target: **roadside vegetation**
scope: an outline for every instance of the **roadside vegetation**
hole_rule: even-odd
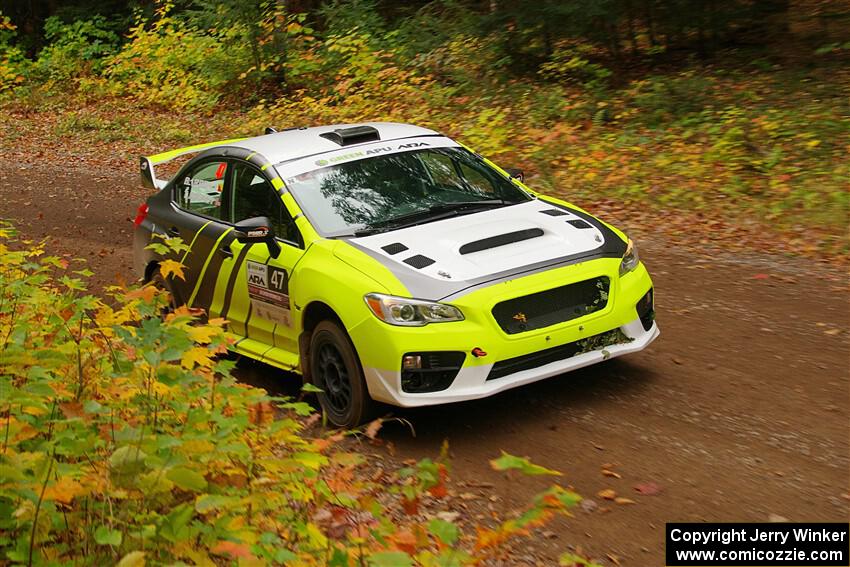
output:
[[[44,243],[19,242],[10,227],[0,227],[0,565],[116,564],[126,567],[148,564],[238,565],[365,565],[381,567],[470,565],[505,556],[518,541],[580,501],[579,495],[556,484],[540,495],[520,514],[481,525],[454,512],[444,519],[450,465],[445,454],[436,460],[425,459],[397,471],[374,468],[347,438],[373,439],[382,422],[376,421],[361,431],[345,433],[313,427],[319,417],[306,402],[270,396],[263,390],[238,383],[230,374],[235,362],[221,357],[227,346],[222,320],[201,321],[198,314],[184,307],[160,318],[167,299],[154,288],[111,288],[104,299],[85,293],[85,281],[90,273],[79,260],[47,255]],[[559,473],[504,453],[490,463],[494,469],[516,474],[555,475]],[[561,557],[564,565],[589,564],[568,552]],[[180,265],[168,265],[167,277],[180,277]]]
[[[142,0],[131,3],[85,0],[61,3],[0,1],[0,165],[49,163],[135,178],[138,154],[279,128],[367,120],[407,121],[441,130],[500,163],[525,169],[529,184],[598,212],[612,212],[643,232],[683,232],[695,241],[847,260],[850,199],[850,47],[848,11],[841,1],[704,2],[699,0],[464,1],[310,0],[288,3],[265,0]],[[18,241],[10,227],[0,226],[0,564],[141,564],[462,565],[507,557],[518,540],[580,501],[574,492],[555,484],[519,515],[483,524],[443,519],[426,505],[445,498],[450,464],[444,456],[378,475],[349,440],[373,438],[381,422],[352,433],[325,432],[304,400],[283,399],[234,381],[223,323],[184,309],[160,319],[164,299],[152,288],[112,288],[101,298],[86,293],[87,266],[73,259],[51,256],[47,244]],[[491,462],[496,471],[557,476],[555,472],[506,453]],[[587,564],[583,558],[565,553],[562,565]],[[180,277],[180,266],[168,266],[166,277]]]
[[[151,153],[163,148],[236,135],[257,135],[267,126],[284,127],[364,120],[399,120],[430,126],[454,137],[505,165],[524,167],[533,186],[595,209],[607,206],[627,216],[641,210],[641,224],[657,223],[710,240],[753,243],[740,232],[760,235],[757,246],[790,253],[835,256],[848,252],[847,223],[850,204],[850,80],[849,13],[841,2],[820,1],[703,3],[698,1],[560,2],[475,3],[453,0],[400,4],[370,0],[294,3],[212,0],[140,2],[133,11],[101,14],[82,0],[49,16],[24,22],[42,29],[23,34],[8,15],[0,18],[0,89],[7,120],[2,135],[10,154],[33,139],[93,148],[98,153],[121,154],[120,167],[133,170],[136,152]]]

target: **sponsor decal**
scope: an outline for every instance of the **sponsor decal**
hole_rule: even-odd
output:
[[[519,312],[514,315],[513,316],[512,318],[522,324],[526,324],[527,322],[527,317],[523,312]]]
[[[246,265],[248,294],[254,310],[258,316],[271,321],[290,326],[291,322],[290,300],[288,292],[288,275],[285,270],[274,266],[270,266],[258,262],[248,261]]]
[[[267,236],[269,231],[267,227],[261,227],[255,230],[251,230],[246,233],[248,237],[255,238],[263,238]]]
[[[342,149],[333,151],[338,153],[323,154],[322,158],[317,160],[315,156],[305,156],[304,159],[285,164],[278,164],[278,171],[283,179],[287,180],[331,165],[382,155],[390,155],[394,153],[407,151],[419,148],[433,148],[460,147],[457,143],[447,138],[440,138],[429,136],[426,141],[422,139],[407,140],[403,143],[398,143],[391,141],[380,143],[374,147],[365,147],[361,149]]]
[[[380,154],[393,153],[401,150],[412,149],[429,146],[429,144],[422,142],[412,142],[394,146],[386,146],[377,148],[373,148],[363,151],[358,151],[330,157],[327,159],[321,159],[314,162],[318,166],[323,166],[362,158]]]

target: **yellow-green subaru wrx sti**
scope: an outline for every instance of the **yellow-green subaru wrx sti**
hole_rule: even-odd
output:
[[[479,398],[644,348],[660,334],[655,323],[652,282],[631,241],[621,232],[568,203],[535,193],[514,176],[457,142],[428,129],[393,122],[294,129],[191,147],[141,159],[143,185],[159,190],[138,209],[134,256],[140,274],[148,281],[157,277],[159,257],[146,247],[154,235],[180,236],[191,248],[182,258],[186,278],[163,281],[175,300],[227,319],[236,352],[300,374],[320,389],[319,400],[331,423],[351,427],[368,418],[374,400],[400,406],[420,406]],[[169,182],[156,179],[155,167],[187,153],[196,153]]]

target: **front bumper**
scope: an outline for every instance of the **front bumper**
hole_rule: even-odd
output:
[[[625,354],[642,350],[660,334],[655,322],[640,321],[637,305],[653,285],[644,265],[619,278],[619,259],[601,259],[559,268],[495,284],[472,292],[451,303],[463,311],[467,320],[412,328],[390,326],[371,316],[349,331],[361,360],[370,395],[376,400],[403,407],[425,406],[480,398]],[[493,306],[507,299],[554,288],[569,282],[578,282],[604,275],[612,281],[608,303],[604,309],[569,321],[528,332],[508,334],[501,329],[491,314]],[[466,355],[462,366],[448,388],[426,393],[409,393],[402,389],[401,359],[408,352],[463,351]],[[515,372],[498,375],[490,373],[495,363],[525,357],[617,329],[632,340],[602,347],[538,365],[519,366]],[[476,357],[471,354],[475,348],[486,352],[486,356]]]

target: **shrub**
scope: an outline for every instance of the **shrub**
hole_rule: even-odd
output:
[[[16,28],[8,17],[0,13],[0,93],[14,88],[24,83],[31,66],[31,63],[20,49],[13,44],[16,34]]]
[[[56,16],[48,17],[45,23],[45,38],[49,44],[39,54],[36,64],[36,69],[42,77],[54,81],[64,81],[90,73],[100,73],[107,57],[117,51],[120,39],[116,34],[109,29],[107,21],[100,15],[87,20],[76,20],[71,23],[65,23]]]
[[[580,500],[576,494],[556,486],[539,496],[527,512],[492,528],[479,527],[473,536],[447,521],[417,515],[417,506],[425,493],[436,499],[446,495],[447,462],[426,460],[375,482],[360,471],[365,458],[341,449],[342,432],[306,436],[303,418],[313,411],[305,403],[269,396],[265,391],[237,383],[229,374],[234,363],[217,357],[229,343],[221,320],[199,321],[199,314],[182,307],[162,319],[158,316],[167,299],[152,286],[131,290],[112,288],[109,301],[85,294],[83,280],[90,273],[64,258],[44,255],[44,243],[21,249],[8,228],[0,230],[0,563],[141,565],[145,562],[211,565],[234,561],[251,564],[348,565],[458,565],[474,563],[503,552],[510,542]],[[539,474],[558,474],[505,454],[492,462],[493,468]],[[161,270],[165,277],[181,277],[181,265],[164,261]],[[187,248],[177,241],[154,244],[176,252]],[[366,429],[372,436],[379,423]]]
[[[240,36],[242,32],[234,26],[227,29],[202,31],[168,14],[170,6],[166,5],[159,9],[153,23],[141,19],[130,31],[129,40],[122,50],[108,61],[104,72],[114,93],[131,96],[144,103],[168,106],[180,109],[211,109],[225,92],[237,90],[240,79],[250,66],[248,47],[229,40],[231,36]]]
[[[632,83],[626,93],[630,99],[631,106],[637,109],[636,116],[643,122],[653,127],[700,113],[708,104],[711,85],[709,80],[692,72],[685,72],[675,76],[652,76]]]
[[[589,58],[595,53],[592,48],[583,44],[564,44],[557,48],[547,62],[543,63],[540,67],[540,74],[545,78],[565,83],[577,84],[594,93],[604,91],[608,85],[608,81],[612,74],[610,70],[600,64],[591,62]]]

